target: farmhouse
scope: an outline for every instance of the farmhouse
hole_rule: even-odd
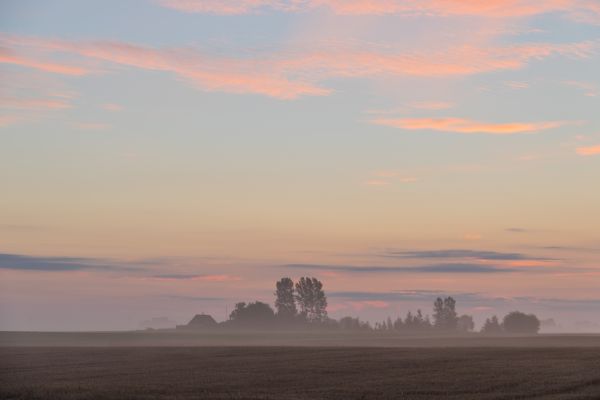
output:
[[[216,327],[218,325],[212,316],[205,314],[197,314],[185,325],[177,325],[175,329],[182,330],[188,330],[207,329]]]

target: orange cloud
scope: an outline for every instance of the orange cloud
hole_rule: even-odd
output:
[[[577,148],[576,152],[580,155],[585,156],[600,155],[600,145],[596,145],[598,146],[581,147]]]
[[[458,118],[442,118],[436,119],[432,118],[410,119],[393,119],[382,118],[371,120],[375,124],[410,130],[430,130],[470,134],[480,133],[502,135],[528,133],[555,128],[560,126],[564,123],[558,122],[518,123],[486,123]]]

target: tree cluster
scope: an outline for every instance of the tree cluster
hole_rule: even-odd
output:
[[[313,277],[302,277],[295,283],[291,278],[285,277],[277,281],[275,287],[275,311],[266,303],[258,301],[248,303],[240,302],[236,304],[227,321],[222,325],[260,327],[288,327],[317,326],[321,329],[341,329],[346,330],[410,332],[473,332],[475,327],[473,317],[469,315],[457,315],[455,298],[449,297],[439,297],[434,301],[432,318],[418,310],[414,313],[409,311],[404,318],[398,317],[394,320],[390,317],[374,325],[355,317],[344,317],[337,321],[327,317],[327,300],[322,282]],[[535,315],[515,311],[506,315],[501,322],[496,316],[487,319],[479,332],[487,335],[508,334],[536,334],[540,328],[540,322]]]
[[[507,333],[510,334],[537,334],[539,331],[541,323],[535,314],[526,314],[518,311],[514,311],[507,314],[503,319],[501,324],[496,316],[486,319],[480,333],[491,335]]]

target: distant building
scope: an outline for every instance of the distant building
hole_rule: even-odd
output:
[[[205,314],[197,314],[185,325],[177,325],[177,330],[193,330],[214,328],[218,325],[212,316]]]

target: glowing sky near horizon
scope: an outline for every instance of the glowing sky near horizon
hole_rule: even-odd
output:
[[[428,313],[435,295],[455,295],[460,312],[475,315],[476,321],[517,308],[557,320],[568,330],[600,328],[600,0],[205,0],[57,1],[6,0],[0,6],[0,329],[116,329],[136,327],[139,321],[164,315],[181,323],[202,310],[221,320],[236,301],[271,300],[276,278],[314,275],[324,281],[332,316],[357,315],[372,320],[422,307]]]

